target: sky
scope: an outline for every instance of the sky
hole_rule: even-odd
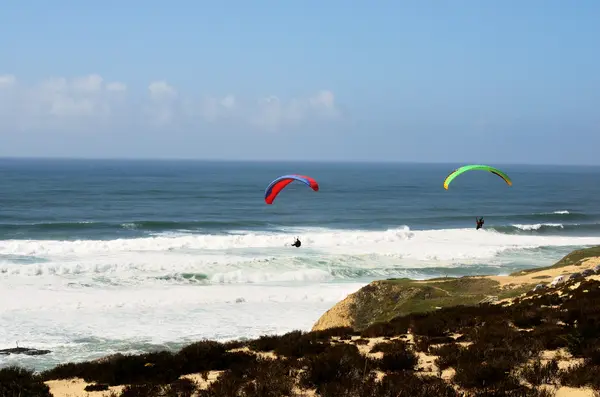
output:
[[[0,14],[0,157],[179,158],[196,159],[462,162],[600,165],[600,2],[594,0],[464,1],[337,0],[275,1],[268,0],[203,2],[182,0],[170,3],[156,0],[107,1],[99,2],[55,0],[51,2],[6,2]]]

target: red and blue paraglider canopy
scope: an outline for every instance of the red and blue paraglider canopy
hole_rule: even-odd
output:
[[[265,202],[268,204],[272,204],[274,200],[282,189],[286,187],[289,184],[294,181],[298,181],[302,182],[308,186],[312,188],[312,190],[317,191],[319,190],[319,185],[313,178],[302,175],[292,174],[278,177],[269,184],[265,192]]]

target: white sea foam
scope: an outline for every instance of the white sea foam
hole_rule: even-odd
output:
[[[207,338],[224,340],[245,337],[256,337],[266,333],[282,333],[297,329],[307,329],[327,309],[364,284],[315,284],[293,286],[173,286],[162,288],[116,288],[73,290],[46,288],[18,288],[0,289],[0,324],[0,346],[13,347],[17,341],[20,346],[52,349],[52,355],[36,357],[35,366],[42,367],[68,360],[93,359],[117,350],[145,343],[158,344],[169,342],[184,342]],[[12,364],[17,357],[0,357],[0,366]],[[105,342],[103,344],[85,342],[91,338]]]
[[[455,229],[416,231],[405,227],[383,231],[312,229],[296,230],[286,233],[249,233],[234,235],[182,235],[139,238],[135,239],[63,241],[41,240],[0,240],[0,284],[25,278],[41,278],[47,281],[61,278],[70,282],[78,280],[93,283],[103,276],[110,283],[119,284],[127,281],[135,284],[160,280],[192,280],[219,283],[276,282],[302,280],[323,281],[330,279],[331,269],[349,267],[358,270],[380,268],[405,268],[413,266],[448,266],[494,260],[498,254],[508,250],[553,246],[587,245],[600,243],[600,237],[522,236],[498,233],[491,230]],[[513,225],[523,230],[534,230],[543,226],[561,227],[560,223],[559,224]],[[304,245],[299,249],[288,246],[296,233],[301,236]],[[14,259],[23,257],[33,258],[27,264]],[[178,278],[181,274],[204,275],[200,277]]]
[[[536,224],[517,224],[511,225],[514,227],[521,230],[527,231],[538,230],[544,227],[556,228],[563,229],[565,225],[558,223],[540,223]]]

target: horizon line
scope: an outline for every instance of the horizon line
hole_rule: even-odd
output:
[[[247,163],[293,163],[316,164],[382,164],[431,165],[464,164],[485,164],[485,163],[474,161],[413,161],[391,160],[328,160],[274,159],[233,159],[221,158],[155,157],[87,157],[65,156],[0,156],[0,160],[35,160],[78,161],[122,161],[141,162],[145,161],[152,162],[186,162]],[[600,167],[600,164],[546,163],[530,163],[508,162],[502,161],[498,162],[494,161],[486,164],[493,164],[509,166],[538,166],[571,167]]]

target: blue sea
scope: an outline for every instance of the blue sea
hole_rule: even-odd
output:
[[[40,370],[63,362],[93,359],[117,352],[133,353],[157,349],[175,349],[188,342],[205,338],[223,340],[310,329],[314,322],[336,302],[373,280],[392,277],[426,278],[475,274],[507,274],[518,269],[550,265],[575,248],[600,244],[600,168],[533,166],[498,166],[513,179],[513,187],[489,172],[473,171],[457,177],[446,192],[442,180],[460,164],[246,163],[230,162],[0,159],[0,349],[21,346],[50,349],[52,353],[38,357],[0,356],[0,366],[19,364]],[[316,179],[321,187],[317,193],[301,183],[293,183],[283,190],[271,206],[264,203],[264,189],[275,177],[291,173],[308,175]],[[475,217],[485,216],[485,228],[475,231]],[[303,243],[301,248],[290,247],[297,235]]]

